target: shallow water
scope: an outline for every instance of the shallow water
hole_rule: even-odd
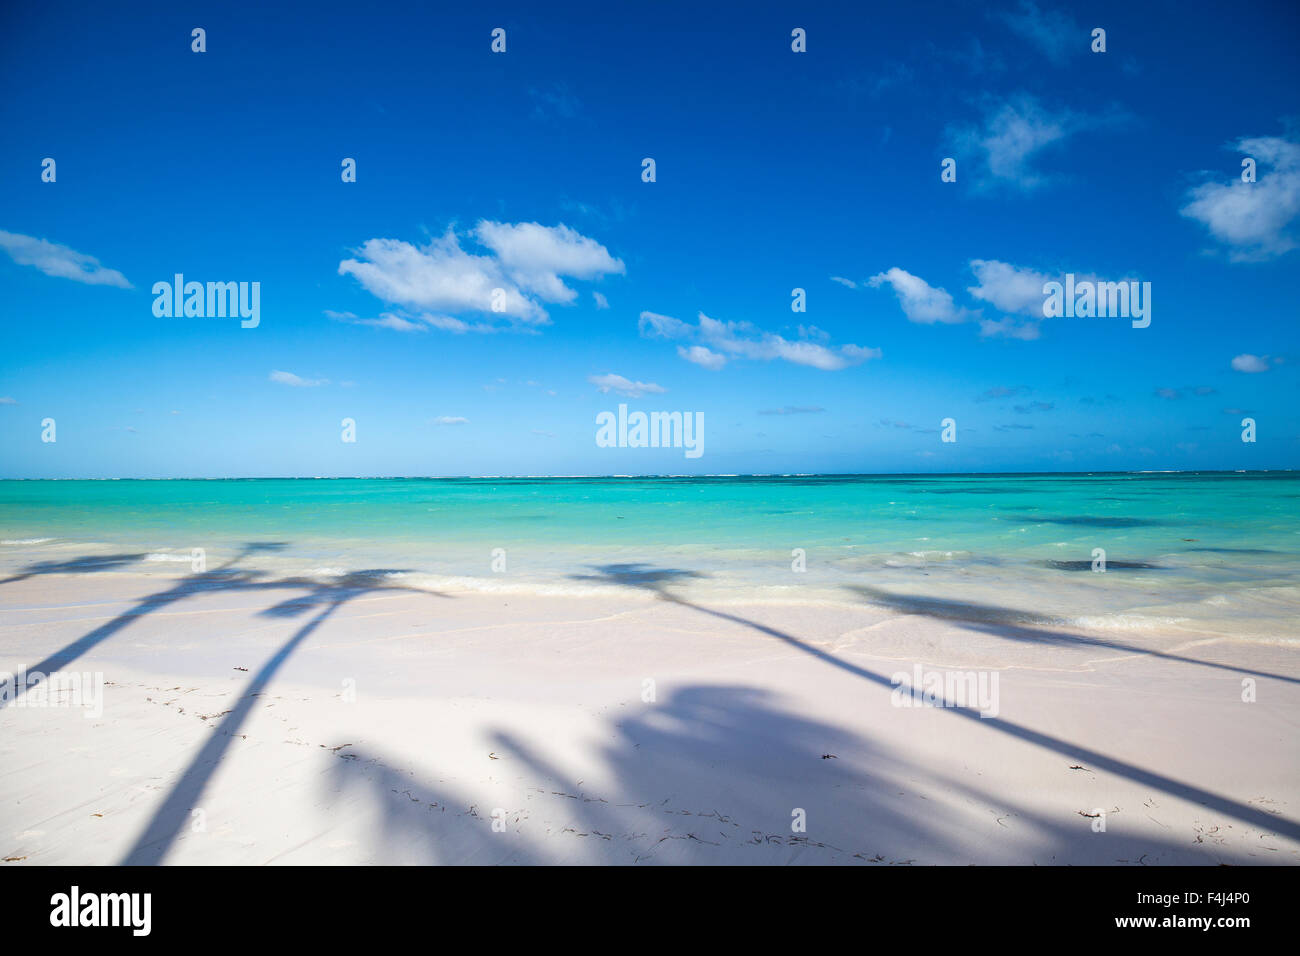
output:
[[[192,549],[203,548],[207,570],[256,569],[265,573],[323,578],[370,570],[421,587],[584,594],[618,588],[651,596],[658,591],[721,600],[871,603],[910,613],[963,614],[945,601],[997,621],[1049,622],[1115,629],[1170,627],[1256,639],[1295,641],[1300,627],[1300,476],[1287,473],[526,479],[294,479],[114,481],[0,481],[0,572],[7,576],[35,568],[83,573],[189,573]],[[1105,550],[1106,573],[1092,570],[1097,548]],[[803,549],[806,571],[793,571],[794,549]],[[493,570],[493,550],[504,551],[504,570]]]

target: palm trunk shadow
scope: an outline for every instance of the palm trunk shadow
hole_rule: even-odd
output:
[[[168,589],[143,598],[135,606],[26,669],[25,674],[46,674],[79,658],[135,620],[197,593],[215,590],[304,586],[300,580],[259,582],[262,572],[239,570],[237,566],[241,560],[257,552],[279,550],[287,546],[284,542],[253,542],[247,544],[226,563],[208,573],[188,575]],[[143,555],[121,555],[101,560],[88,558],[44,566],[45,570],[34,570],[23,577],[38,573],[66,573],[71,569],[92,570],[118,566]],[[14,702],[29,688],[21,683],[15,687]]]
[[[1272,673],[1213,662],[1124,643],[1049,630],[1041,625],[1048,619],[1030,613],[969,602],[904,596],[863,585],[855,585],[848,588],[870,602],[907,614],[919,614],[956,623],[965,628],[1008,639],[1041,644],[1068,644],[1136,654],[1291,683],[1300,683],[1300,679]]]
[[[225,716],[158,809],[144,831],[122,861],[122,865],[152,865],[161,863],[240,727],[247,718],[261,693],[281,666],[299,645],[348,598],[340,596],[326,606],[319,614],[296,632],[262,667],[249,683],[235,708]]]
[[[1177,780],[1000,717],[990,720],[982,718],[978,710],[959,706],[944,706],[942,711],[976,723],[983,728],[1006,734],[1141,784],[1156,788],[1171,796],[1203,805],[1267,832],[1300,840],[1300,823],[1237,802],[1229,798]],[[774,638],[820,661],[892,691],[895,685],[887,678],[814,647],[790,634],[740,616],[694,604],[670,593],[664,582],[690,574],[678,571],[658,576],[648,571],[640,571],[638,586],[654,593],[664,600],[721,619],[742,625]],[[610,575],[610,579],[625,584],[629,583],[625,575]]]
[[[377,590],[413,591],[417,589],[366,583],[382,571],[356,572],[335,584],[319,586],[306,596],[266,610],[265,614],[280,615],[295,614],[328,598],[325,607],[282,645],[249,682],[238,703],[213,730],[210,738],[191,762],[124,859],[122,865],[151,865],[161,863],[238,731],[251,712],[258,698],[280,668],[302,642],[341,606],[354,597]],[[421,592],[441,597],[447,596],[434,592]]]

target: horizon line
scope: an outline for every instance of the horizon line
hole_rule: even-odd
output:
[[[1257,475],[1295,472],[1293,468],[1272,469],[1154,469],[1132,470],[941,472],[820,472],[798,473],[723,473],[689,474],[675,473],[532,475],[524,474],[456,475],[290,475],[204,476],[159,477],[155,476],[109,477],[3,477],[0,481],[263,481],[358,480],[385,481],[421,480],[429,481],[466,480],[632,480],[661,479],[836,478],[864,477],[871,478],[905,477],[917,478],[962,477],[1087,476],[1194,475]]]

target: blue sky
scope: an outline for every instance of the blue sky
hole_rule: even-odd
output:
[[[7,5],[0,15],[0,323],[0,477],[740,473],[1294,468],[1300,458],[1297,305],[1300,221],[1300,10],[1294,3],[906,4],[754,4],[554,5],[435,10],[428,3],[316,4],[269,14],[256,4],[129,5]],[[1042,318],[1042,282],[1064,277],[1151,282],[1151,326],[1134,329],[1127,318]],[[704,451],[597,447],[595,416],[622,403],[634,409],[704,413]],[[260,320],[155,316],[153,286],[179,272],[188,280],[260,283]],[[1106,29],[1106,53],[1090,52],[1092,28]],[[1242,157],[1256,159],[1257,181],[1241,183]],[[940,442],[941,419],[956,420],[957,442]],[[1257,442],[1241,442],[1243,416],[1256,419]],[[957,182],[940,181],[943,158],[957,160]],[[791,51],[793,28],[807,31],[807,53]],[[357,182],[341,181],[343,158],[357,160]],[[506,52],[490,51],[493,28],[506,29]],[[56,420],[57,442],[41,442],[43,418]],[[191,51],[193,27],[206,30],[206,53]],[[341,441],[341,419],[356,420],[356,442]],[[806,290],[806,312],[792,312],[792,289]],[[655,159],[656,182],[642,182],[643,158]],[[505,312],[490,310],[492,288],[504,289]],[[56,181],[42,182],[44,158],[55,159]]]

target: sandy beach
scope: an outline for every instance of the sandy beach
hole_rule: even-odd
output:
[[[0,850],[6,865],[151,863],[188,864],[526,863],[697,864],[1298,864],[1300,856],[1300,778],[1295,749],[1300,711],[1300,646],[1282,641],[1231,641],[1181,628],[1133,630],[1062,628],[1027,609],[921,599],[865,586],[840,604],[721,600],[695,595],[666,569],[607,567],[601,592],[583,598],[411,587],[377,573],[312,579],[239,572],[198,576],[172,566],[108,571],[104,562],[10,573],[0,585],[0,671],[103,674],[101,706],[22,686],[0,713]],[[935,674],[995,674],[996,706],[906,706],[893,678]]]

